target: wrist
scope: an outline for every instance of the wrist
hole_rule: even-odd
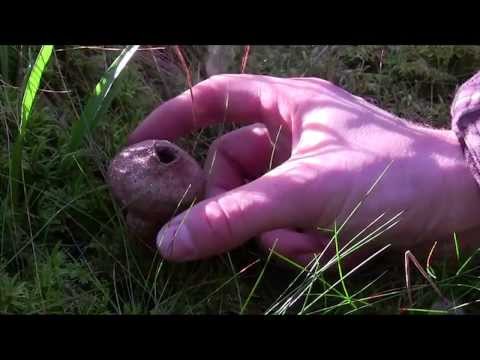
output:
[[[458,235],[460,241],[474,245],[474,243],[480,244],[480,189],[466,161],[460,144],[456,136],[453,131],[443,130],[437,130],[437,135],[440,141],[438,145],[442,147],[442,152],[435,152],[442,155],[438,155],[439,166],[441,173],[441,185],[438,196],[444,201],[443,207],[445,210],[445,215],[441,231],[446,237],[451,239],[454,232]]]

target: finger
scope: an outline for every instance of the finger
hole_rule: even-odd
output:
[[[254,180],[268,171],[273,148],[271,140],[267,128],[262,124],[258,123],[238,129],[226,134],[214,141],[208,153],[204,168],[207,175],[207,181],[205,195],[207,197],[215,196],[243,185],[247,182]]]
[[[233,190],[203,201],[176,217],[161,229],[157,237],[157,246],[163,256],[167,259],[175,261],[185,261],[205,258],[228,251],[241,245],[260,233],[279,228],[294,226],[305,221],[305,214],[301,214],[298,210],[301,204],[301,187],[289,182],[288,177],[282,178],[281,166],[265,176]]]
[[[292,77],[291,80],[293,80],[304,83],[305,84],[309,84],[314,87],[319,88],[323,90],[326,87],[336,87],[336,85],[330,81],[321,78],[313,77]]]
[[[129,145],[148,139],[159,139],[174,140],[202,127],[223,121],[247,124],[255,122],[262,122],[273,128],[284,122],[285,114],[280,114],[278,104],[278,97],[273,88],[268,82],[246,75],[219,75],[210,78],[192,87],[193,101],[189,90],[161,105],[146,118],[129,137]]]
[[[261,234],[257,241],[260,247],[265,251],[269,252],[273,250],[288,259],[293,261],[299,265],[306,266],[310,264],[313,260],[318,261],[318,266],[323,267],[330,264],[326,270],[333,271],[337,271],[339,261],[336,250],[336,246],[333,238],[333,234],[326,234],[314,229],[303,231],[297,231],[290,229],[278,229]],[[380,249],[382,247],[377,244],[363,247],[342,257],[342,255],[340,260],[343,271],[349,271]],[[345,254],[348,248],[342,248],[345,244],[345,240],[338,239],[340,248],[339,254]]]
[[[324,79],[312,77],[304,77],[302,78],[291,78],[291,80],[301,83],[305,86],[308,86],[310,89],[323,94],[329,94],[332,96],[349,101],[358,98],[352,94],[338,85],[335,84],[330,81]]]
[[[306,266],[311,262],[315,254],[320,254],[325,251],[323,258],[328,260],[334,252],[331,243],[329,246],[330,237],[314,230],[302,231],[302,232],[289,229],[276,229],[278,230],[269,231],[262,234],[257,241],[260,247],[266,252],[274,251],[300,265]]]

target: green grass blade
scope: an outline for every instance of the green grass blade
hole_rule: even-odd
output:
[[[456,274],[456,276],[459,276],[465,268],[470,262],[474,257],[476,255],[477,255],[480,249],[478,249],[473,252],[473,253],[461,266],[457,271]]]
[[[458,262],[460,259],[460,249],[456,233],[454,231],[453,237],[454,235],[454,241],[455,249],[457,260]]]
[[[305,310],[307,310],[311,307],[319,300],[325,295],[342,281],[347,278],[352,274],[371,260],[375,257],[377,256],[391,246],[391,244],[388,244],[370,256],[359,264],[338,280],[333,284],[325,291],[321,294],[315,299],[307,306],[306,305]]]
[[[33,67],[28,78],[23,96],[21,110],[21,120],[19,130],[20,135],[22,137],[28,125],[33,104],[40,85],[41,79],[53,51],[53,45],[44,45],[40,50]]]
[[[439,310],[429,309],[411,308],[405,308],[404,311],[422,313],[428,314],[432,314],[447,315],[449,312],[446,310]]]
[[[269,253],[265,263],[258,277],[257,277],[256,281],[249,294],[245,302],[241,308],[240,313],[242,315],[243,315],[249,303],[261,280],[262,279],[265,272],[266,268],[269,263],[274,249],[276,245],[276,240],[272,248]]]
[[[350,296],[346,287],[346,285],[344,281],[343,273],[341,264],[339,252],[338,235],[337,227],[335,221],[334,226],[334,232],[335,230],[334,237],[335,245],[337,262],[339,274],[341,280],[341,284],[344,291],[347,302],[350,302]]]
[[[54,48],[52,45],[43,45],[38,54],[35,62],[31,70],[27,80],[21,104],[19,132],[14,144],[14,147],[11,159],[10,158],[11,164],[10,170],[11,174],[11,184],[10,184],[13,202],[16,202],[18,198],[18,187],[21,182],[22,156],[23,144],[26,130],[30,120],[31,113],[41,81],[42,76],[45,70]]]
[[[10,177],[9,175],[11,193],[10,194],[14,206],[18,198],[18,189],[21,183],[22,183],[21,178],[22,155],[23,145],[23,137],[19,135],[14,144],[12,154],[10,160]]]
[[[97,84],[93,93],[88,100],[86,105],[79,119],[73,125],[71,131],[69,146],[68,148],[70,153],[75,152],[79,147],[83,138],[94,129],[101,117],[100,115],[106,110],[111,100],[110,93],[115,82],[139,47],[139,45],[132,45],[126,47],[110,66]]]

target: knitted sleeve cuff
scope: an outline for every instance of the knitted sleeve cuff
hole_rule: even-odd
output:
[[[452,129],[458,138],[460,142],[467,163],[475,179],[480,187],[480,71],[458,89],[451,107],[452,125]]]

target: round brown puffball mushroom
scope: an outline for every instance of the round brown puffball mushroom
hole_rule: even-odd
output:
[[[205,181],[205,175],[203,170],[197,162],[186,152],[171,142],[164,140],[146,140],[123,149],[111,162],[108,172],[108,182],[115,198],[127,212],[127,225],[132,236],[150,246],[154,245],[156,234],[165,223],[174,215],[190,206],[194,200],[198,200],[203,196]]]

